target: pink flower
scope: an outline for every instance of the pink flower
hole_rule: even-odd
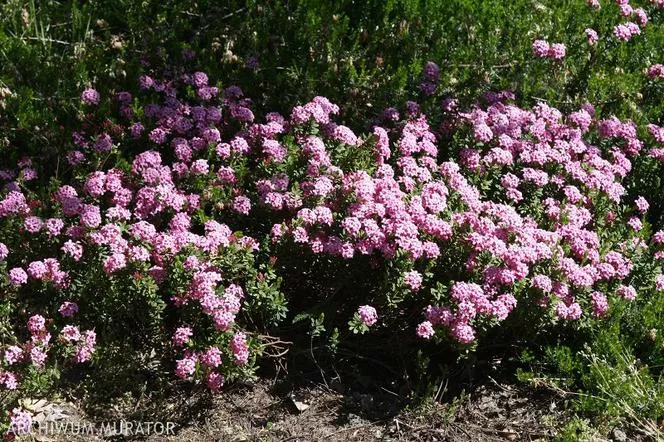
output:
[[[204,175],[208,173],[209,171],[209,166],[207,160],[203,159],[200,159],[193,162],[190,171],[193,175]]]
[[[472,343],[475,339],[475,333],[473,328],[467,324],[462,323],[458,323],[451,328],[452,335],[454,339],[463,344],[468,344]]]
[[[35,279],[43,279],[47,275],[48,271],[44,262],[40,261],[32,261],[28,266],[27,272],[29,276]]]
[[[215,346],[211,346],[206,352],[201,355],[201,362],[208,367],[215,368],[219,366],[222,362],[220,350]]]
[[[639,26],[631,22],[621,24],[614,26],[614,36],[619,40],[625,41],[629,41],[633,36],[641,33]]]
[[[193,335],[192,329],[188,327],[178,327],[175,332],[172,339],[173,345],[177,347],[181,347],[185,345]]]
[[[586,28],[584,32],[585,32],[588,42],[588,44],[592,46],[596,45],[596,44],[599,39],[599,37],[597,33],[594,29],[590,28]]]
[[[85,159],[85,155],[80,151],[72,151],[67,154],[67,160],[70,165],[76,165],[82,163]]]
[[[423,321],[425,322],[420,323],[417,327],[416,333],[418,337],[426,339],[429,339],[434,336],[435,332],[432,323],[428,321]]]
[[[80,97],[82,102],[88,105],[95,105],[99,104],[100,99],[100,95],[96,90],[91,88],[87,88],[81,93],[81,97]]]
[[[251,209],[251,202],[248,197],[242,196],[236,196],[233,201],[233,210],[241,214],[248,215]]]
[[[628,17],[632,15],[633,11],[634,11],[632,7],[629,3],[623,3],[619,5],[620,13],[620,15],[624,17]]]
[[[600,292],[596,291],[591,294],[591,300],[593,311],[593,315],[597,317],[601,317],[605,315],[608,311],[608,303],[605,295]]]
[[[657,275],[655,279],[655,286],[656,290],[660,291],[664,291],[664,275]]]
[[[195,372],[197,360],[193,357],[186,357],[176,361],[176,368],[175,372],[178,377],[182,379],[187,379]]]
[[[532,49],[533,53],[536,57],[546,57],[549,55],[550,47],[549,43],[543,40],[535,40],[532,45]]]
[[[75,361],[78,363],[83,363],[89,361],[91,357],[92,353],[94,353],[94,349],[92,346],[84,344],[76,348],[75,355]]]
[[[10,269],[9,273],[9,277],[11,284],[15,286],[19,286],[27,283],[28,277],[27,273],[21,268],[16,268]]]
[[[371,326],[375,324],[378,318],[376,310],[374,307],[367,305],[363,305],[358,308],[358,312],[361,322],[367,326]]]
[[[99,135],[96,140],[94,145],[94,149],[99,152],[107,152],[111,150],[113,146],[113,140],[108,134],[104,133]]]
[[[7,365],[12,365],[16,363],[21,361],[23,356],[23,350],[19,347],[14,345],[7,348],[4,354],[4,359]]]
[[[235,360],[235,365],[243,365],[247,363],[249,358],[249,349],[246,340],[246,334],[239,332],[234,334],[230,344]]]
[[[81,335],[79,330],[76,326],[66,325],[61,331],[61,337],[66,341],[71,342],[75,342],[81,339]]]
[[[28,328],[31,334],[36,334],[41,332],[45,330],[45,318],[40,315],[34,315],[29,318],[28,323]]]
[[[103,196],[106,191],[105,187],[106,177],[106,173],[99,171],[95,171],[89,175],[84,185],[83,190],[92,197],[97,198]]]
[[[30,360],[35,366],[39,368],[43,367],[47,358],[46,352],[41,348],[36,346],[31,348],[30,353]]]
[[[635,299],[637,295],[637,293],[633,286],[629,286],[621,285],[616,289],[616,293],[620,296],[627,300],[631,301]]]
[[[634,16],[636,16],[639,23],[642,27],[644,27],[648,24],[649,20],[648,16],[646,12],[643,8],[637,8],[632,11]]]
[[[213,391],[217,391],[223,386],[225,381],[224,376],[216,372],[210,372],[207,376],[206,381],[206,385]]]
[[[33,233],[37,233],[43,228],[44,224],[42,220],[38,217],[34,216],[28,216],[24,221],[24,227],[28,232]]]
[[[14,408],[11,413],[10,418],[9,432],[19,435],[23,435],[27,434],[31,432],[33,422],[31,413],[22,409],[18,408]]]
[[[9,254],[9,250],[5,244],[1,242],[0,243],[0,261],[2,261],[6,259]]]
[[[18,381],[14,373],[7,371],[0,371],[0,386],[4,386],[8,390],[16,390],[18,387]]]
[[[90,205],[85,205],[82,212],[81,217],[81,224],[88,228],[93,228],[97,227],[101,224],[102,220],[100,210],[98,206]]]
[[[636,217],[630,217],[628,221],[628,225],[635,231],[639,231],[643,228],[642,223],[640,219]]]
[[[552,289],[552,281],[548,276],[539,274],[532,278],[531,282],[532,286],[539,289],[545,293],[550,293]]]
[[[79,308],[77,304],[73,302],[69,301],[64,301],[60,306],[58,310],[59,313],[64,317],[73,317],[75,313],[77,313]]]
[[[642,196],[640,196],[636,199],[635,203],[639,212],[643,214],[649,209],[649,204],[646,199]]]
[[[115,253],[105,259],[104,266],[104,270],[107,274],[111,274],[117,272],[117,271],[126,267],[127,263],[125,255],[122,253]]]
[[[651,79],[664,78],[664,65],[662,64],[655,64],[651,66],[650,66],[647,71],[647,76],[651,78]]]
[[[582,314],[581,306],[576,302],[569,305],[567,311],[567,317],[566,319],[572,320],[576,320],[580,318]]]
[[[45,224],[48,235],[54,237],[59,235],[61,231],[64,226],[64,222],[58,218],[51,218],[46,220]]]
[[[423,72],[425,78],[429,81],[434,82],[438,82],[440,75],[440,69],[437,64],[432,61],[428,61],[425,66]]]
[[[168,135],[168,133],[165,129],[161,127],[158,127],[153,129],[150,133],[148,137],[150,140],[156,144],[161,144],[165,143]]]
[[[76,242],[69,240],[64,243],[61,249],[65,254],[69,256],[75,261],[79,261],[82,256],[83,252],[83,248],[81,244]]]
[[[404,283],[413,291],[417,291],[420,289],[422,282],[422,276],[418,271],[412,270],[404,274]]]
[[[560,43],[556,43],[550,46],[548,56],[551,58],[555,60],[559,60],[565,57],[566,55],[566,48],[564,44]]]

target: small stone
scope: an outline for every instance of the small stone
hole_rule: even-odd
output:
[[[612,438],[614,441],[621,442],[626,442],[627,440],[627,435],[621,430],[617,428],[613,428],[615,429],[612,432]]]
[[[655,328],[653,328],[648,331],[648,338],[652,341],[656,341],[658,332],[659,331]]]
[[[297,411],[301,413],[308,409],[311,406],[303,402],[293,399],[291,399],[293,404],[297,410]]]

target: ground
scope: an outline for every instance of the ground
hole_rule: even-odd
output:
[[[429,402],[413,407],[404,406],[397,394],[386,390],[375,394],[352,392],[341,394],[322,385],[310,384],[285,391],[282,385],[261,381],[252,385],[234,386],[215,396],[202,392],[182,396],[180,401],[174,401],[155,414],[148,404],[139,401],[121,403],[93,416],[72,402],[58,401],[46,405],[45,419],[92,424],[99,428],[102,422],[125,420],[134,422],[156,420],[174,422],[175,434],[170,436],[160,435],[109,436],[105,438],[87,435],[75,435],[72,427],[66,430],[69,434],[37,436],[38,441],[146,440],[152,442],[179,441],[372,441],[546,441],[560,435],[570,418],[570,411],[564,411],[566,398],[559,393],[495,382],[475,388],[472,392],[447,402]],[[616,428],[609,439],[620,440],[625,433]],[[589,440],[607,440],[598,436]],[[628,440],[640,440],[636,435]]]

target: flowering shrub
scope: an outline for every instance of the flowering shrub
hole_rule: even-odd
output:
[[[90,131],[75,133],[76,149],[67,155],[71,167],[64,182],[55,181],[49,189],[30,187],[36,178],[31,159],[23,158],[16,169],[3,171],[2,179],[5,186],[0,203],[0,229],[4,237],[0,247],[0,278],[5,295],[2,300],[4,328],[0,381],[6,390],[19,390],[32,374],[60,357],[78,363],[88,363],[99,345],[101,358],[126,336],[126,326],[139,334],[133,348],[155,348],[172,338],[172,348],[159,357],[173,360],[173,371],[182,379],[202,379],[213,390],[219,389],[226,379],[249,373],[259,345],[257,337],[244,333],[236,323],[247,295],[257,293],[251,302],[260,302],[261,296],[270,294],[271,307],[261,307],[270,321],[278,321],[284,310],[271,290],[277,284],[268,262],[261,266],[254,261],[259,245],[256,239],[217,221],[219,213],[229,213],[231,219],[248,212],[247,202],[233,189],[234,173],[230,166],[211,173],[206,158],[191,159],[192,155],[215,153],[214,143],[220,141],[221,106],[211,105],[196,106],[190,111],[187,104],[177,101],[174,87],[169,85],[165,103],[146,104],[143,122],[155,126],[141,138],[140,121],[123,127],[109,121],[103,113],[93,114],[100,94],[89,88],[81,96],[83,106],[94,108],[85,118]],[[117,96],[120,118],[139,119],[130,106],[132,99],[127,92]],[[241,144],[233,143],[233,150],[225,153],[220,145],[214,161],[225,159],[242,161]],[[240,122],[249,118],[250,111],[235,101],[225,109]],[[216,94],[215,88],[207,87],[204,75],[197,73],[187,83],[202,85],[198,95]],[[172,138],[173,153],[155,151],[171,132],[181,136]],[[23,419],[21,412],[14,412],[12,419]],[[120,142],[124,149],[123,156],[118,156]],[[78,324],[84,324],[90,328],[82,331]]]
[[[611,314],[611,305],[633,301],[638,292],[629,282],[634,267],[648,252],[644,217],[650,205],[643,196],[627,201],[623,184],[645,149],[633,122],[596,118],[592,105],[566,115],[542,103],[529,111],[510,104],[512,93],[488,94],[489,105],[461,113],[454,102],[445,101],[442,128],[454,128],[449,159],[440,158],[441,133],[436,133],[416,103],[409,102],[403,120],[395,110],[363,137],[333,120],[339,108],[321,96],[293,109],[289,117],[269,112],[264,123],[256,123],[250,102],[236,86],[219,91],[202,72],[166,80],[140,79],[141,99],[122,91],[113,97],[118,116],[115,122],[93,111],[100,98],[91,88],[82,93],[85,129],[74,134],[74,149],[66,156],[72,168],[68,182],[56,182],[41,199],[29,185],[37,178],[30,158],[23,158],[15,169],[2,172],[6,190],[0,204],[5,243],[0,244],[8,325],[14,330],[4,353],[3,385],[10,391],[21,387],[21,364],[32,370],[43,367],[51,350],[84,364],[94,355],[98,336],[102,345],[118,338],[117,321],[123,318],[154,328],[147,340],[169,339],[176,377],[203,379],[213,391],[241,372],[261,347],[236,321],[246,301],[255,304],[276,281],[272,267],[279,257],[261,263],[260,250],[277,254],[288,243],[290,253],[328,255],[343,261],[366,255],[386,279],[382,294],[370,293],[374,306],[360,306],[350,327],[366,333],[380,317],[396,322],[395,307],[421,308],[422,321],[411,330],[421,338],[450,339],[462,345],[474,343],[481,332],[508,317],[519,306],[562,321],[595,320]],[[273,296],[264,308],[274,322],[283,316],[283,305]],[[424,79],[435,88],[437,66],[430,62]],[[661,143],[659,126],[650,125],[651,134]],[[662,290],[662,276],[649,283]],[[59,338],[51,343],[51,332],[58,330]],[[132,305],[130,313],[118,304]],[[75,320],[89,329],[81,331]]]
[[[68,184],[57,184],[50,196],[39,201],[30,191],[31,161],[25,157],[14,171],[6,171],[7,191],[0,203],[0,211],[9,241],[1,247],[10,297],[63,323],[81,316],[91,329],[115,335],[110,326],[94,319],[109,313],[103,286],[146,297],[146,306],[132,299],[132,306],[157,322],[169,319],[176,376],[203,378],[215,390],[250,360],[252,341],[235,322],[251,287],[255,296],[266,276],[255,257],[259,250],[290,242],[297,253],[326,254],[346,261],[365,254],[387,275],[386,293],[373,301],[388,314],[398,304],[415,306],[429,300],[422,321],[412,332],[425,339],[447,336],[461,344],[472,344],[483,329],[506,319],[519,304],[565,321],[608,315],[612,304],[634,300],[636,289],[629,285],[630,273],[647,250],[643,222],[649,204],[643,197],[626,202],[623,183],[644,149],[634,124],[613,118],[597,120],[591,105],[566,116],[543,103],[528,111],[509,104],[511,93],[490,94],[489,105],[458,113],[452,104],[445,116],[457,125],[453,146],[465,146],[441,162],[437,136],[416,103],[409,103],[405,118],[394,116],[362,137],[332,119],[339,109],[322,96],[293,109],[289,117],[268,113],[265,123],[256,123],[250,102],[236,86],[220,91],[200,72],[168,80],[140,77],[141,88],[153,101],[138,101],[125,91],[114,97],[120,119],[113,122],[93,113],[85,115],[86,130],[74,134],[75,149],[67,155],[74,174]],[[4,351],[8,366],[28,357],[34,367],[43,366],[50,338],[43,316],[29,319],[30,344],[16,343]],[[77,362],[86,362],[94,351],[95,334],[68,324],[62,327],[60,342],[72,348]],[[366,305],[359,308],[355,325],[366,331],[382,312]],[[228,226],[242,224],[255,213],[274,223],[254,218],[249,235]],[[95,90],[87,89],[80,98],[85,106],[97,106]],[[3,382],[14,389],[19,382],[13,371],[4,370]],[[435,85],[435,65],[430,64],[425,80]],[[443,268],[450,260],[464,265]]]

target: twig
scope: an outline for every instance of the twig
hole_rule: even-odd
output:
[[[558,100],[548,100],[544,98],[533,96],[531,96],[532,99],[542,102],[548,102],[560,104],[573,104],[573,102],[569,100],[564,101]]]
[[[289,351],[289,349],[287,348],[282,351],[278,353],[273,353],[265,352],[266,356],[270,358],[280,358],[286,355]]]
[[[42,37],[23,37],[20,39],[25,40],[29,40],[45,42],[56,43],[69,46],[71,45],[71,43],[65,41],[54,39]]]
[[[449,383],[449,378],[445,378],[444,381],[444,387],[443,384],[443,380],[442,378],[436,393],[434,396],[434,401],[439,401],[445,393],[447,391],[448,381]]]
[[[224,20],[229,18],[247,9],[247,7],[242,7],[244,8],[241,8],[220,18],[220,20]]]
[[[280,344],[291,345],[294,343],[291,341],[284,341],[279,338],[268,335],[264,335],[260,334],[255,336],[257,337],[257,338],[262,340],[269,341],[269,343],[267,344],[263,344],[263,345]]]
[[[326,439],[338,434],[367,427],[383,422],[385,422],[383,420],[380,420],[372,422],[341,429],[337,431],[330,433],[324,436],[323,439]]]
[[[278,351],[275,353],[265,352],[268,357],[274,358],[278,358],[282,357],[287,354],[289,350],[288,346],[294,343],[290,341],[284,341],[278,338],[267,335],[256,335],[260,339],[267,342],[261,343],[261,349],[273,347]]]
[[[397,429],[399,426],[399,424],[402,424],[409,428],[413,429],[414,427],[404,422],[399,420],[400,419],[394,418],[395,422],[397,425]]]
[[[472,440],[471,436],[464,428],[457,424],[453,422],[452,421],[451,425],[464,433],[468,438],[468,440]]]
[[[396,397],[401,398],[401,396],[399,394],[387,389],[386,388],[381,386],[380,388],[384,391],[395,396]]]
[[[310,339],[310,354],[313,360],[320,372],[321,376],[326,388],[329,390],[331,390],[326,380],[324,372],[322,368],[315,357],[313,349],[313,338],[314,340],[313,334]]]
[[[465,64],[461,63],[463,64],[446,64],[445,66],[449,67],[468,68],[488,68],[493,69],[502,68],[506,68],[514,66],[515,63],[510,63],[495,65],[487,66],[475,64]]]
[[[504,391],[511,391],[506,388],[498,383],[492,376],[488,376],[488,379],[497,387],[501,390]]]
[[[471,424],[467,424],[471,427],[486,434],[496,434],[504,436],[511,434],[519,435],[519,434],[537,437],[548,437],[552,436],[547,432],[537,431],[532,431],[524,430],[521,426],[518,432],[516,429],[512,430],[504,429],[501,430],[488,428]]]

